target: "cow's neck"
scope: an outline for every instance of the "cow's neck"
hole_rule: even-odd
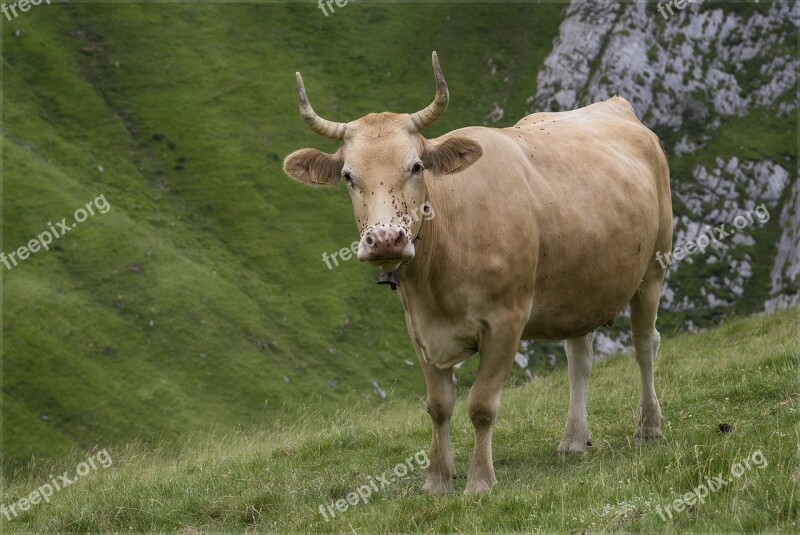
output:
[[[452,241],[454,234],[450,231],[453,226],[449,216],[454,212],[450,208],[450,198],[437,191],[429,191],[428,200],[433,208],[434,218],[424,220],[414,239],[415,253],[414,259],[400,267],[398,271],[401,286],[407,286],[409,295],[417,291],[423,291],[435,280],[437,266],[441,265],[441,255],[445,253],[446,242],[448,235]]]

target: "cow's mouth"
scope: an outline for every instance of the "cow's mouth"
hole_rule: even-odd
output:
[[[359,260],[367,262],[379,267],[383,272],[390,272],[396,270],[402,263],[412,261],[416,255],[414,245],[407,237],[407,230],[399,229],[381,229],[377,231],[370,231],[363,236],[359,245],[358,256]]]
[[[386,272],[390,272],[396,270],[404,260],[404,256],[382,256],[367,259],[368,262],[381,268],[382,271]]]

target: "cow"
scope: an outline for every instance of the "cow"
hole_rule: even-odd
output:
[[[319,117],[310,105],[300,72],[295,74],[301,115],[315,133],[342,142],[333,155],[308,147],[287,156],[283,168],[290,177],[310,185],[332,185],[344,180],[360,234],[357,257],[390,274],[405,312],[405,323],[427,383],[427,407],[433,430],[424,492],[450,493],[455,475],[451,451],[450,421],[455,402],[453,366],[478,353],[478,370],[468,398],[468,413],[474,428],[474,449],[464,493],[487,491],[496,483],[492,457],[492,432],[498,413],[503,383],[509,374],[521,339],[565,340],[570,385],[567,423],[557,450],[559,454],[584,453],[592,443],[587,418],[587,390],[592,361],[593,331],[612,320],[629,304],[633,346],[642,384],[633,444],[659,438],[662,415],[655,390],[653,369],[661,339],[655,324],[664,271],[654,254],[671,250],[673,223],[668,164],[659,138],[638,120],[630,104],[619,96],[572,111],[534,113],[508,128],[466,127],[429,140],[419,133],[443,115],[449,102],[448,88],[435,51],[431,56],[437,89],[432,103],[414,114],[372,113],[346,124]],[[431,209],[435,217],[407,217]]]

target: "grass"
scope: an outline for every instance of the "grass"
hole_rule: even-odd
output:
[[[663,440],[636,450],[631,443],[638,392],[637,370],[631,356],[616,356],[595,364],[590,385],[589,420],[595,443],[586,456],[561,460],[555,453],[566,415],[568,381],[565,371],[505,391],[494,440],[494,456],[499,485],[490,493],[479,496],[462,496],[472,445],[472,434],[461,395],[452,424],[456,470],[455,494],[436,498],[420,493],[424,473],[418,469],[326,523],[317,508],[342,498],[429,445],[429,424],[421,402],[394,401],[377,409],[358,400],[333,415],[307,414],[299,419],[286,413],[275,427],[231,433],[184,436],[180,451],[138,443],[108,450],[114,465],[91,474],[10,522],[0,516],[3,533],[179,531],[185,533],[242,531],[257,532],[509,532],[798,532],[797,458],[798,424],[799,308],[775,314],[731,321],[711,331],[664,340],[656,371],[657,386],[665,418]],[[728,475],[732,467],[759,450],[766,461],[765,467],[748,470],[702,502],[663,521],[655,508],[668,504],[717,474]],[[78,451],[21,479],[5,482],[1,500],[7,505],[46,483],[49,474],[61,473],[87,458],[87,451]],[[718,430],[723,422],[734,428],[726,434]]]
[[[303,146],[334,147],[308,130],[299,117],[293,72],[302,70],[316,110],[339,121],[379,110],[411,111],[427,105],[435,92],[429,54],[437,49],[450,85],[452,104],[447,115],[428,135],[482,121],[496,99],[507,108],[506,125],[524,113],[525,99],[535,91],[535,76],[556,35],[563,5],[371,5],[355,3],[326,19],[314,4],[54,4],[17,17],[3,34],[3,251],[10,252],[101,193],[113,207],[107,215],[90,219],[45,253],[38,253],[3,276],[3,469],[6,476],[82,446],[168,441],[213,426],[226,430],[272,422],[282,411],[333,411],[349,398],[363,398],[376,407],[384,402],[372,394],[374,379],[394,397],[418,397],[425,392],[416,361],[395,295],[375,285],[375,269],[351,261],[330,272],[322,261],[322,252],[337,250],[357,238],[349,200],[342,188],[312,189],[292,182],[281,170],[283,156]],[[503,63],[499,74],[491,77],[487,59]]]

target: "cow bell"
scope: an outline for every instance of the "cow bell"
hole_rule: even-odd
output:
[[[379,276],[377,284],[382,285],[391,285],[392,291],[396,291],[397,288],[400,284],[400,282],[397,270],[387,273],[382,271]]]

